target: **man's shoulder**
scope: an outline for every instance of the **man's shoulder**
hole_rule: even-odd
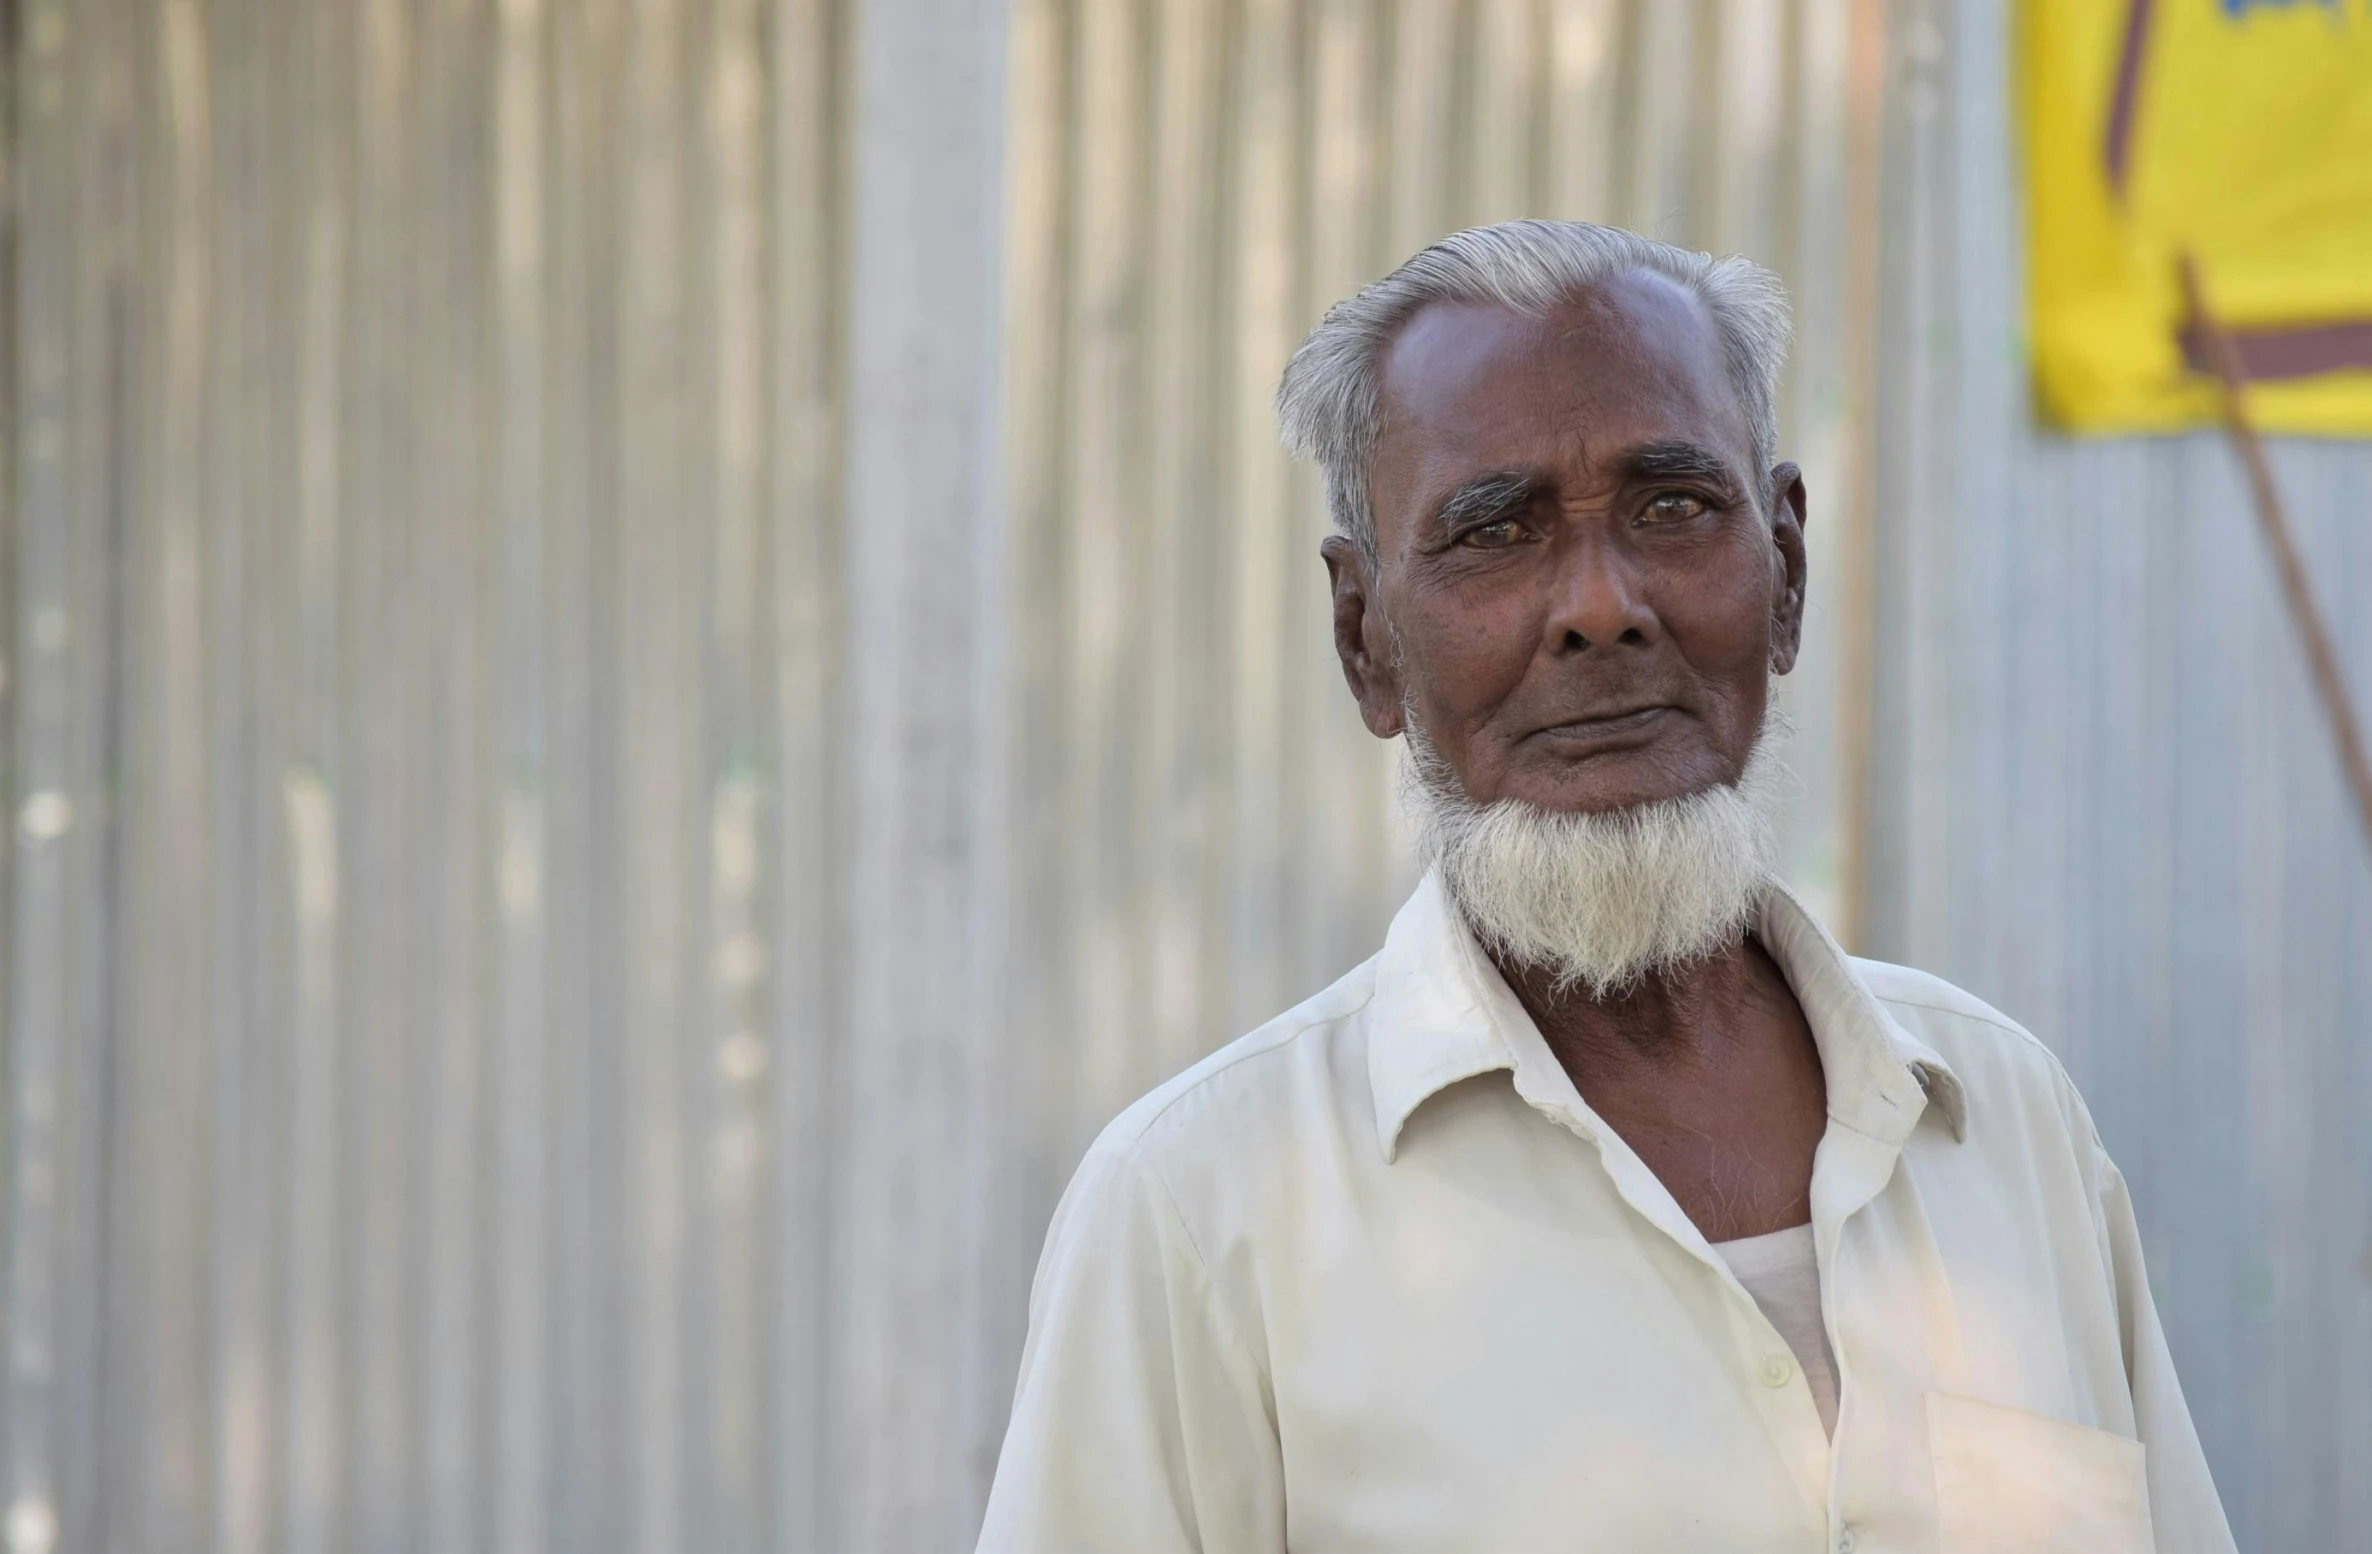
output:
[[[1990,1097],[1996,1104],[2013,1096],[2050,1105],[2070,1124],[2088,1132],[2091,1127],[2072,1082],[2054,1051],[2025,1026],[1972,993],[1936,975],[1910,967],[1856,957],[1851,961],[1855,972],[1893,1020],[1936,1053],[1972,1095],[1972,1106]]]
[[[1337,1115],[1348,1098],[1364,1099],[1368,1094],[1363,1033],[1357,1028],[1373,994],[1374,960],[1352,969],[1328,988],[1214,1051],[1131,1104],[1105,1128],[1097,1147],[1140,1153],[1159,1165],[1180,1165],[1214,1149],[1239,1149],[1248,1142],[1275,1137],[1298,1118],[1311,1122]]]

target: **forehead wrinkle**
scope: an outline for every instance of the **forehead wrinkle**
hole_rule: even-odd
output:
[[[1538,312],[1480,303],[1434,302],[1412,314],[1381,355],[1371,481],[1392,453],[1417,455],[1394,485],[1411,497],[1430,485],[1425,466],[1438,464],[1439,438],[1459,446],[1446,462],[1489,461],[1483,476],[1531,468],[1534,491],[1581,482],[1591,485],[1640,478],[1618,463],[1640,443],[1751,445],[1751,435],[1724,364],[1716,327],[1694,295],[1651,276],[1632,272]],[[1529,378],[1531,413],[1484,409],[1496,378]],[[1419,525],[1440,519],[1443,504],[1480,475],[1469,474],[1439,500],[1418,499],[1402,510]],[[1751,455],[1696,474],[1735,487]],[[1389,499],[1371,486],[1371,499],[1381,520]],[[1687,472],[1667,468],[1645,477],[1683,478]]]
[[[1611,461],[1616,470],[1632,479],[1686,478],[1735,479],[1730,462],[1717,451],[1689,438],[1654,438],[1622,450]]]
[[[1695,480],[1735,488],[1742,484],[1741,465],[1716,443],[1685,435],[1635,434],[1641,429],[1626,429],[1622,438],[1609,437],[1602,426],[1593,426],[1586,415],[1575,414],[1558,433],[1554,456],[1544,467],[1538,483],[1603,489],[1662,480]]]

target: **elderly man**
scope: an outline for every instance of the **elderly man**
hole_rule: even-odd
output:
[[[1593,225],[1523,221],[1454,235],[1329,312],[1289,364],[1278,401],[1289,445],[1322,464],[1337,534],[1324,544],[1340,663],[1369,730],[1409,742],[1407,791],[1429,870],[1373,961],[1130,1107],[1093,1146],[1055,1217],[1033,1294],[1031,1330],[981,1545],[990,1551],[1861,1551],[2121,1554],[2233,1547],[2152,1305],[2128,1190],[2051,1053],[2007,1018],[1933,976],[1849,958],[1774,877],[1771,680],[1795,662],[1805,599],[1805,485],[1774,453],[1774,388],[1789,332],[1784,294],[1768,273]]]

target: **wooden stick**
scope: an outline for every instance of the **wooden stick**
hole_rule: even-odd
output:
[[[2187,253],[2180,259],[2180,274],[2192,320],[2222,387],[2224,420],[2246,468],[2259,525],[2270,548],[2292,621],[2300,636],[2354,799],[2367,844],[2372,846],[2372,764],[2334,645],[2315,599],[2265,451],[2245,406],[2246,375],[2232,337],[2207,307],[2195,263]]]

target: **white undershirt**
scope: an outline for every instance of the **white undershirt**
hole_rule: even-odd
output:
[[[1838,1399],[1835,1363],[1823,1320],[1818,1268],[1812,1227],[1808,1224],[1764,1235],[1715,1243],[1712,1248],[1719,1253],[1793,1352],[1809,1386],[1824,1429],[1833,1437]]]

